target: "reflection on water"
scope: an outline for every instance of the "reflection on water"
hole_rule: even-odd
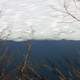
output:
[[[48,66],[49,69],[44,68],[42,69],[37,69],[38,67],[39,65],[46,64],[50,65],[54,63],[56,63],[61,66],[60,70],[61,69],[67,73],[67,68],[62,66],[66,65],[65,64],[65,60],[69,61],[67,59],[73,60],[78,66],[80,66],[79,63],[76,62],[79,62],[80,53],[79,49],[80,51],[80,41],[71,41],[67,40],[69,41],[65,40],[32,40],[32,53],[31,60],[31,64],[33,64],[33,67],[41,73],[43,73],[40,75],[45,75],[49,76],[49,79],[55,79],[57,80],[56,76],[55,78],[56,73],[55,75],[54,73],[50,71],[51,67],[52,66]],[[15,69],[16,65],[20,64],[24,59],[25,55],[27,52],[27,47],[28,49],[27,43],[26,41],[22,42],[6,41],[1,41],[0,44],[0,61],[2,61],[3,63],[0,62],[0,64],[3,66],[0,66],[1,67],[6,67],[4,68],[8,71],[12,71],[10,70]],[[36,67],[37,65],[37,68]],[[53,76],[54,75],[54,78]]]

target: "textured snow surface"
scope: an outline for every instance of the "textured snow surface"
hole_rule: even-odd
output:
[[[65,13],[64,4],[64,0],[0,0],[0,39],[16,40],[17,41],[31,39],[31,38],[36,39],[53,39],[51,40],[58,39],[56,40],[60,39],[75,40],[80,40],[80,22],[76,20],[72,17],[69,15]],[[80,9],[78,5],[79,5],[80,1],[78,0],[75,5],[74,3],[73,0],[67,0],[66,3],[66,4],[68,7],[70,12],[79,19],[80,17],[79,9]],[[76,5],[77,3],[77,7]]]

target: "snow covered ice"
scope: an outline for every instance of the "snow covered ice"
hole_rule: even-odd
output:
[[[0,39],[6,40],[4,39],[13,40],[19,41],[24,40],[22,41],[33,38],[34,39],[49,39],[53,40],[54,39],[58,40],[62,39],[73,40],[80,40],[80,23],[74,19],[69,15],[65,14],[64,5],[64,0],[0,0]],[[70,9],[73,15],[79,18],[80,18],[79,12],[76,8],[74,3],[70,0],[66,0],[70,2],[70,3],[66,5],[70,5],[69,8],[70,6],[69,10]],[[31,35],[32,29],[33,31],[33,35]],[[79,6],[79,2],[77,2],[77,6],[78,4]],[[80,8],[78,6],[76,7]]]

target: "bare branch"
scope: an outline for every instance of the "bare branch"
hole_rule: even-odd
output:
[[[55,7],[55,6],[50,6],[53,10],[58,11],[66,15],[65,16],[71,16],[75,20],[77,21],[80,22],[80,19],[73,14],[68,10],[68,6],[66,4],[65,0],[64,0],[64,5],[63,5],[63,8],[64,10],[61,10]],[[74,2],[75,6],[78,9],[77,3],[76,3],[76,0],[72,0]],[[70,22],[74,22],[74,21],[70,21]],[[63,16],[63,17],[65,17]]]
[[[80,19],[79,19],[71,13],[69,12],[65,3],[65,0],[64,3],[64,8],[67,14],[71,16],[71,17],[79,22],[80,22]]]

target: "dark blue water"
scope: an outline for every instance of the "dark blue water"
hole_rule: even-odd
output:
[[[72,60],[78,60],[79,62],[80,57],[79,59],[80,55],[80,41],[76,41],[64,40],[32,40],[32,50],[31,63],[34,64],[44,64],[46,63],[50,64],[48,63],[52,64],[48,61],[48,59],[52,62],[58,62],[58,64],[61,64],[62,67],[64,64],[64,59],[66,58],[70,58]],[[9,56],[9,55],[12,56],[11,59],[12,62],[10,64],[6,65],[3,65],[7,67],[5,68],[8,68],[8,70],[12,70],[10,69],[15,68],[16,65],[21,63],[27,51],[27,42],[25,41],[21,42],[7,41],[1,41],[0,44],[0,55],[2,55],[4,53]],[[49,72],[51,71],[49,71],[46,69],[42,70],[41,69],[41,73],[43,73],[43,75],[49,75],[51,78],[52,80],[52,75],[54,75]],[[6,48],[8,48],[8,49],[5,53]],[[50,73],[50,74],[51,75],[47,74],[48,73]],[[6,62],[5,64],[7,64]]]
[[[47,57],[50,58],[48,57],[55,59],[61,59],[65,57],[73,57],[74,58],[78,56],[80,51],[79,52],[80,48],[80,42],[78,41],[65,41],[67,40],[53,41],[46,40],[42,41],[33,41],[33,46],[32,50],[33,56],[39,59],[43,59]]]

